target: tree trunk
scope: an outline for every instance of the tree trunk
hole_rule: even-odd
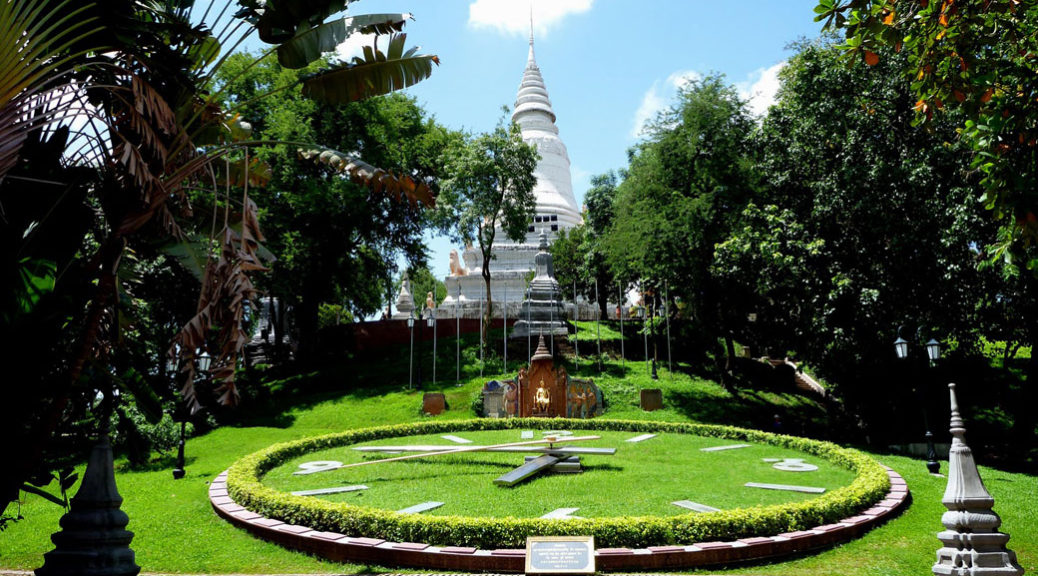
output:
[[[298,330],[298,342],[296,359],[303,363],[311,362],[316,356],[316,338],[319,321],[319,307],[318,298],[312,286],[305,286],[295,310],[295,318]]]
[[[488,343],[487,336],[492,315],[491,276],[489,266],[489,254],[485,252],[482,265],[482,275],[485,284],[486,298],[486,307],[484,311],[484,320],[481,333],[481,344],[485,351]]]
[[[734,343],[730,332],[726,330],[724,334],[724,340],[726,355],[725,364],[722,376],[722,382],[725,388],[728,389],[733,373],[733,362],[735,355]]]

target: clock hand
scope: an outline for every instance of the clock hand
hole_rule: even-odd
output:
[[[459,447],[441,451],[412,454],[388,458],[341,465],[334,468],[327,468],[330,470],[355,467],[374,464],[433,456],[471,452],[484,451],[492,449],[519,446],[529,446],[541,444],[547,444],[551,446],[558,443],[583,441],[599,439],[601,436],[591,435],[592,436],[548,437],[543,439],[485,446]]]

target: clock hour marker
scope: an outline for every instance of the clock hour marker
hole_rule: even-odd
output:
[[[416,514],[437,508],[444,505],[444,502],[429,501],[399,510],[398,513],[405,514]]]
[[[303,496],[322,495],[365,490],[369,488],[364,485],[352,485],[350,486],[334,487],[319,489],[296,491],[291,492],[292,495]]]

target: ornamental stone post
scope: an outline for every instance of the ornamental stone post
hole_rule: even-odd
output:
[[[937,552],[937,560],[932,569],[934,575],[967,576],[1020,576],[1024,572],[1017,562],[1014,552],[1005,548],[1010,536],[998,531],[1002,519],[993,511],[994,499],[986,489],[977,469],[972,453],[964,440],[965,428],[958,407],[954,383],[949,383],[951,414],[950,431],[953,437],[949,455],[948,483],[942,502],[948,511],[943,514],[942,523],[947,529],[936,535],[943,545]]]

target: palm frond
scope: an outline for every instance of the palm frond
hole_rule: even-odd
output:
[[[435,206],[435,198],[431,189],[427,184],[408,175],[397,175],[367,163],[360,159],[328,148],[298,149],[299,158],[312,160],[326,165],[339,173],[347,176],[356,184],[370,188],[377,193],[385,193],[398,201],[406,198],[414,207],[420,203],[428,207]]]
[[[50,101],[62,98],[67,87],[62,85],[63,75],[61,71],[71,58],[83,54],[62,54],[68,47],[88,37],[101,28],[87,29],[94,24],[93,19],[80,17],[82,12],[93,5],[86,4],[67,11],[69,0],[48,8],[48,4],[41,0],[0,0],[0,45],[6,48],[0,52],[0,181],[14,167],[28,131],[45,127],[54,121],[55,112],[39,114],[41,104],[45,112]]]
[[[269,44],[276,44],[288,41],[293,37],[300,26],[308,23],[312,26],[321,23],[329,16],[344,11],[350,0],[238,0],[243,8],[234,15],[255,25],[261,40]]]
[[[403,48],[406,34],[391,34],[387,52],[380,51],[377,47],[365,47],[363,57],[355,57],[352,62],[319,72],[303,80],[303,94],[318,100],[333,103],[347,103],[378,95],[386,94],[415,84],[431,76],[433,65],[439,65],[439,58],[434,55],[416,55],[417,46],[405,52]]]
[[[279,46],[277,50],[279,64],[284,67],[293,69],[302,68],[317,60],[324,54],[333,51],[349,37],[354,34],[390,34],[401,31],[407,20],[412,18],[410,13],[387,14],[368,14],[334,20],[303,31]]]

